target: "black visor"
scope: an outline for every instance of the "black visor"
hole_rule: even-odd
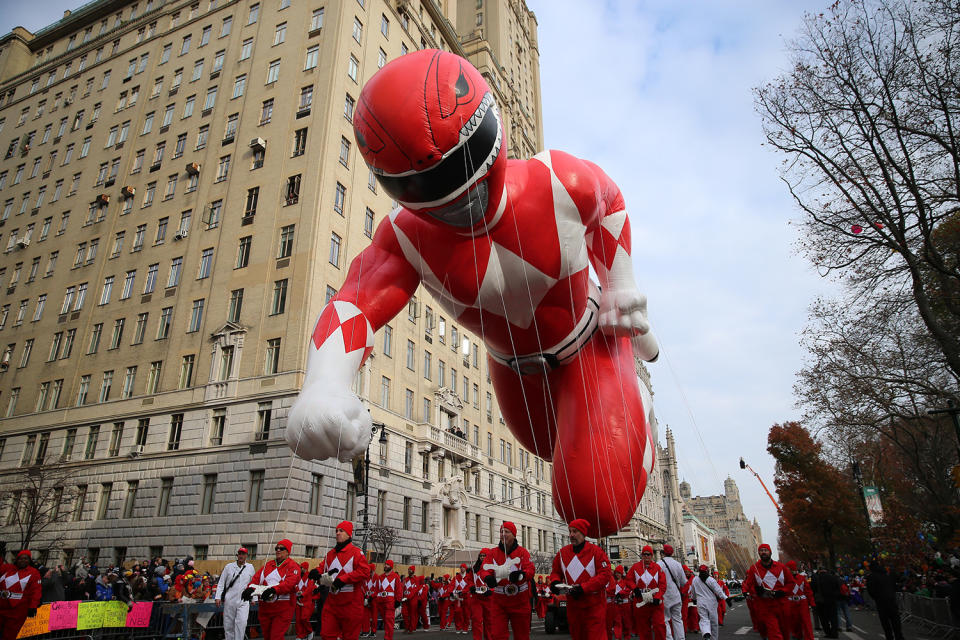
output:
[[[498,145],[499,123],[495,107],[491,105],[486,111],[482,119],[466,142],[435,166],[418,173],[396,177],[377,175],[377,180],[388,194],[394,199],[403,203],[428,203],[440,200],[468,184],[479,169]]]

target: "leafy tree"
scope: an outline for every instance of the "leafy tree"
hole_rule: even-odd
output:
[[[786,555],[812,561],[816,558],[828,559],[831,566],[835,566],[838,552],[849,553],[863,553],[869,548],[869,536],[859,501],[858,491],[851,474],[846,474],[825,457],[822,443],[815,440],[807,429],[797,422],[772,425],[768,437],[768,451],[776,461],[774,482],[782,510],[780,518],[780,549]]]

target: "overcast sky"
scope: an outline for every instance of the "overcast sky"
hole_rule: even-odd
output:
[[[798,417],[791,389],[804,355],[797,342],[811,300],[831,288],[793,249],[797,237],[789,221],[799,216],[776,172],[781,159],[761,145],[760,118],[754,113],[751,90],[788,67],[785,41],[796,34],[804,11],[821,12],[829,0],[606,0],[526,0],[538,19],[546,147],[561,149],[596,162],[622,187],[631,217],[637,278],[649,299],[650,318],[661,343],[661,359],[650,367],[661,431],[668,425],[676,437],[681,477],[691,483],[694,495],[721,494],[726,475],[736,478],[748,517],[758,516],[766,542],[776,545],[777,514],[756,480],[737,466],[742,455],[772,487],[773,463],[765,448],[770,425]],[[60,18],[65,8],[76,9],[81,2],[0,0],[0,34],[19,24],[34,31]]]

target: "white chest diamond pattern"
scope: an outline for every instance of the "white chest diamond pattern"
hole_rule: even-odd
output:
[[[594,577],[596,573],[594,557],[590,559],[586,566],[583,565],[578,556],[574,555],[570,563],[564,566],[564,571],[568,577],[571,584],[575,584],[585,571],[589,577]]]
[[[5,589],[9,590],[15,585],[19,583],[21,591],[26,587],[30,580],[30,576],[28,575],[21,578],[17,572],[12,572],[3,576],[2,583]]]
[[[634,573],[636,582],[644,588],[650,588],[656,586],[656,579],[653,574],[650,573],[646,568],[642,574],[637,574],[636,570]]]

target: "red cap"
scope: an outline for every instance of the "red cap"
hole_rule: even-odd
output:
[[[384,564],[392,568],[394,567],[394,563],[391,559],[387,559]]]
[[[467,565],[465,563],[461,563],[460,568],[463,569],[467,569]]]
[[[619,565],[614,568],[614,573],[617,573],[624,574],[624,567]]]
[[[569,527],[573,528],[578,530],[586,536],[589,528],[589,522],[583,518],[579,518],[574,520],[569,523]]]
[[[353,526],[352,522],[344,520],[346,521],[342,521],[336,525],[336,529],[340,529],[347,533],[347,535],[352,537],[353,530]]]
[[[414,565],[409,565],[408,568],[408,570],[415,570],[416,568],[416,566]]]
[[[672,556],[674,552],[674,548],[669,544],[664,544],[663,547],[663,553],[668,556]]]
[[[703,564],[702,563],[699,567],[699,571],[707,571],[709,570],[707,566]]]
[[[292,550],[292,543],[290,540],[286,539],[281,539],[277,544],[277,546],[280,546],[285,547],[289,554]]]
[[[29,557],[27,558],[32,558],[31,552],[29,550],[25,549],[18,552],[17,557],[24,556]]]
[[[240,547],[237,551],[237,554],[243,553],[244,554],[248,554],[248,549],[244,547]]]
[[[771,548],[769,544],[765,543],[763,543],[758,546],[758,553],[764,550],[764,548],[767,552],[771,552]]]
[[[300,566],[303,571],[307,571],[309,568],[309,566],[307,562],[302,562]]]
[[[788,568],[792,571],[790,572],[796,572],[797,570],[797,565],[795,561],[791,560],[786,563]]]
[[[651,546],[649,545],[645,545],[642,549],[641,553],[648,553],[653,554],[653,550]]]
[[[504,521],[501,528],[510,531],[516,537],[517,529],[514,523],[508,521]]]

